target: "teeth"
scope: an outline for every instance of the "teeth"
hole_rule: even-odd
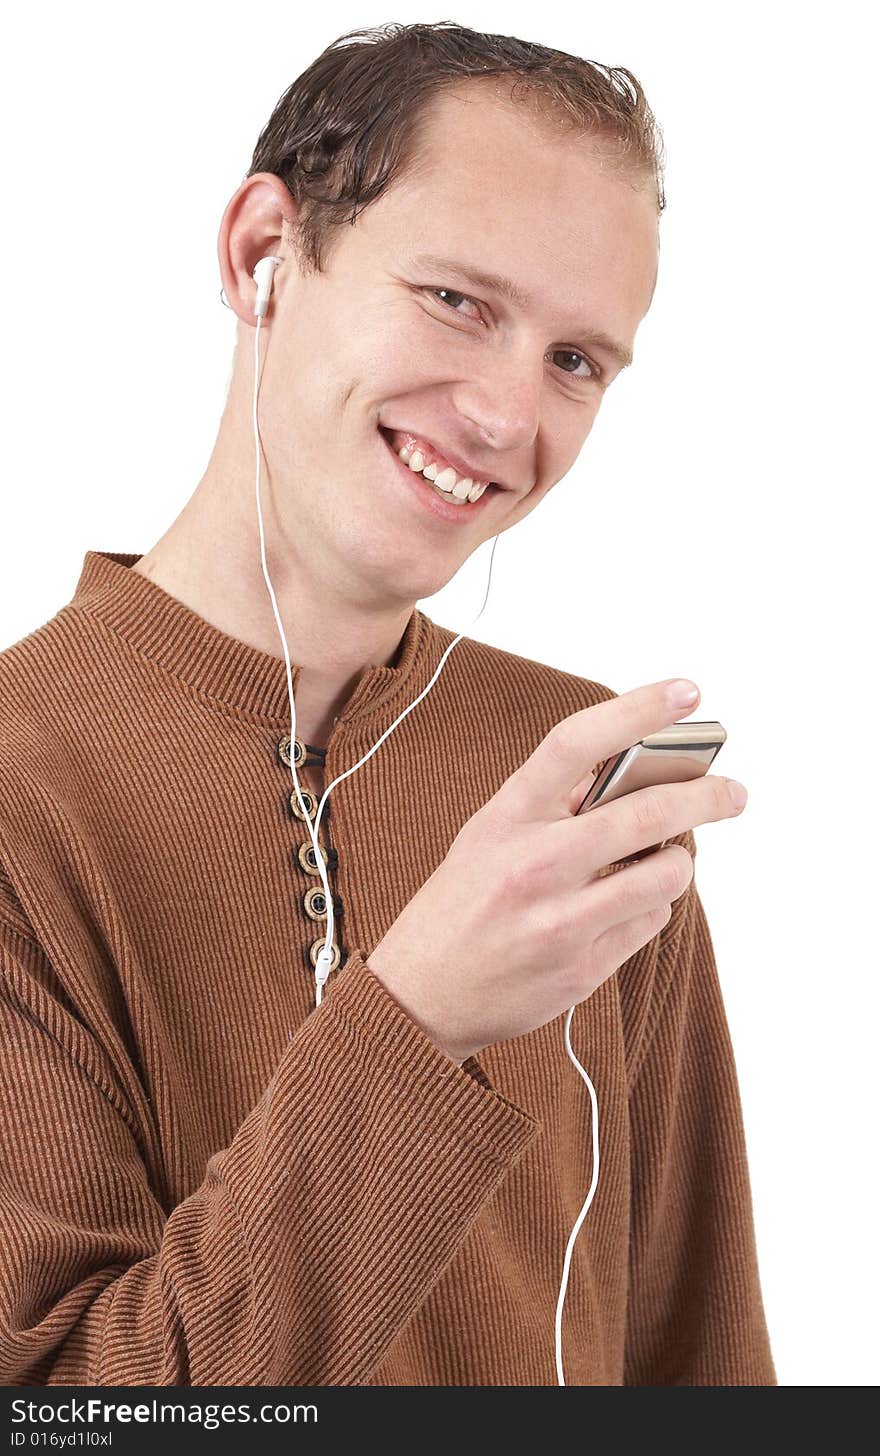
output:
[[[449,493],[453,493],[453,489],[458,479],[456,472],[451,467],[447,467],[438,474],[434,479],[434,483],[439,490]],[[463,498],[459,493],[458,498]]]
[[[463,503],[467,501],[472,503],[477,501],[486,490],[486,482],[475,483],[471,477],[458,478],[456,471],[451,466],[440,470],[434,461],[425,466],[425,454],[417,449],[411,452],[407,447],[402,447],[397,453],[402,462],[416,473],[422,473],[448,499]]]

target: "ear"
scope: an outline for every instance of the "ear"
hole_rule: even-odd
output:
[[[296,223],[298,207],[282,180],[273,173],[257,173],[246,178],[229,201],[223,216],[218,236],[218,257],[224,293],[229,304],[243,323],[255,326],[254,305],[256,293],[253,271],[258,261],[269,253],[292,259],[288,236]],[[276,270],[268,311],[261,324],[264,329],[271,322],[277,292],[284,284],[284,265]]]

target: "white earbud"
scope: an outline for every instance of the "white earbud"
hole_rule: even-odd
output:
[[[257,285],[257,294],[254,309],[254,316],[261,318],[265,316],[277,266],[282,262],[282,258],[274,255],[267,255],[258,261],[252,275]]]

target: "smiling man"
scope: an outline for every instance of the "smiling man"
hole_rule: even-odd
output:
[[[454,635],[417,609],[485,542],[524,520],[572,467],[620,370],[628,365],[655,286],[662,196],[658,132],[635,77],[542,47],[445,23],[358,31],[332,44],[280,99],[219,228],[220,275],[239,323],[231,383],[211,461],[181,513],[146,554],[88,551],[74,597],[51,621],[0,655],[0,1022],[6,1094],[2,1138],[0,1376],[7,1384],[515,1385],[555,1383],[553,1324],[566,1241],[593,1172],[589,1101],[565,1054],[559,1014],[522,1011],[524,986],[539,997],[561,941],[548,944],[540,973],[521,981],[519,921],[495,916],[496,952],[474,955],[466,994],[452,976],[498,888],[482,858],[449,874],[449,848],[562,718],[615,704],[609,687],[464,639],[429,693],[355,774],[340,779],[428,684]],[[598,1086],[603,1153],[597,1196],[575,1249],[564,1324],[566,1380],[578,1384],[776,1384],[761,1299],[737,1078],[708,927],[692,875],[695,835],[685,826],[669,839],[689,873],[576,1010],[571,1039]],[[259,419],[266,556],[292,658],[297,731],[291,743],[287,673],[261,563],[254,485],[254,265],[269,254],[281,259],[261,333]],[[319,827],[337,931],[326,997],[316,1006],[314,972],[329,912],[305,818],[328,782],[337,781]],[[427,885],[444,894],[405,957],[387,937]],[[510,1021],[465,1046],[467,995]],[[308,791],[301,802],[291,788],[291,756]]]
[[[218,241],[224,293],[240,319],[232,380],[216,445],[202,481],[181,515],[135,568],[227,632],[276,655],[279,637],[261,566],[253,484],[253,267],[267,253],[283,257],[275,276],[260,387],[260,433],[265,462],[264,516],[268,567],[299,678],[296,697],[299,737],[322,745],[366,663],[390,663],[416,602],[440,590],[481,543],[523,520],[573,465],[595,420],[604,394],[631,356],[637,328],[651,301],[657,271],[659,199],[647,118],[618,96],[618,129],[627,125],[644,154],[623,161],[621,137],[587,132],[547,96],[517,99],[515,75],[474,79],[464,56],[431,81],[425,57],[410,75],[380,73],[377,49],[360,57],[363,113],[337,77],[339,114],[326,117],[324,134],[346,129],[363,168],[385,159],[379,128],[405,138],[407,150],[394,181],[349,224],[339,216],[321,232],[321,271],[300,271],[310,258],[297,234],[309,190],[298,169],[299,143],[333,105],[318,75],[295,83],[260,139],[250,173],[227,206]],[[374,89],[367,89],[367,64],[376,65]],[[298,205],[283,177],[306,198]]]

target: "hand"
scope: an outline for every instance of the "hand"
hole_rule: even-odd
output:
[[[532,1031],[584,1000],[670,920],[673,902],[685,891],[693,876],[693,858],[683,845],[669,845],[612,874],[600,875],[601,868],[703,823],[738,816],[725,778],[715,775],[639,789],[576,816],[594,775],[584,771],[693,711],[699,700],[686,706],[668,699],[669,682],[648,685],[575,713],[556,724],[528,758],[460,829],[443,861],[407,905],[367,959],[367,965],[394,998],[453,1060],[460,1062],[490,1044]]]

